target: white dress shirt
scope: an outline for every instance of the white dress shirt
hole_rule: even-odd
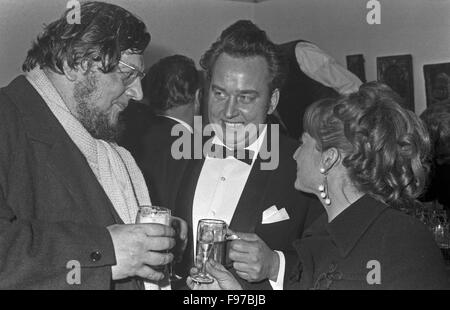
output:
[[[306,42],[300,42],[296,45],[295,52],[297,61],[302,71],[310,78],[328,87],[332,88],[340,94],[348,94],[357,91],[362,83],[357,76],[343,67],[322,50],[312,43]]]
[[[251,165],[249,165],[235,158],[230,156],[224,159],[214,158],[207,156],[205,160],[196,186],[193,203],[192,214],[192,220],[194,247],[194,260],[195,260],[198,220],[206,218],[224,220],[229,226],[244,188],[263,142],[266,135],[267,128],[266,126],[257,139],[249,146],[244,148],[254,152]],[[280,265],[278,277],[276,282],[269,281],[274,289],[282,289],[285,265],[285,259],[282,252],[276,251],[280,258]],[[212,143],[226,147],[217,136],[213,138]]]

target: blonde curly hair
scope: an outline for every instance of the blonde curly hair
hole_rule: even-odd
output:
[[[360,192],[369,194],[379,200],[392,205],[402,205],[413,202],[423,191],[429,169],[427,163],[430,150],[430,140],[427,130],[419,118],[413,112],[401,107],[401,98],[386,85],[379,82],[370,82],[362,85],[357,92],[334,99],[323,99],[312,104],[307,110],[304,117],[304,129],[310,136],[316,140],[318,150],[322,152],[333,147],[339,149],[343,156],[342,164],[347,170],[349,178]]]

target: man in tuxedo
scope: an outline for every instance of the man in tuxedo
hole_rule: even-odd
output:
[[[128,147],[142,171],[152,198],[152,203],[173,209],[175,203],[176,193],[187,162],[186,158],[171,155],[179,149],[172,150],[172,144],[182,135],[192,137],[194,116],[199,113],[199,96],[201,76],[192,59],[181,55],[173,55],[160,60],[151,67],[143,80],[144,98],[154,112],[154,116],[145,120],[145,132],[136,133],[137,143]],[[126,120],[128,125],[132,123],[134,118],[130,117]]]
[[[266,126],[266,119],[276,108],[280,94],[279,90],[283,82],[284,69],[283,60],[276,47],[260,29],[250,21],[238,21],[223,31],[220,37],[203,56],[200,63],[205,70],[209,87],[207,92],[208,118],[214,131],[214,136],[209,142],[213,152],[198,160],[191,161],[186,169],[179,191],[175,214],[187,220],[190,230],[188,246],[181,263],[176,265],[178,272],[185,276],[194,263],[196,231],[198,221],[203,218],[212,218],[224,220],[239,239],[231,242],[229,254],[234,270],[250,289],[277,289],[282,287],[286,262],[295,258],[292,242],[301,236],[302,232],[323,210],[317,200],[294,189],[296,166],[292,156],[299,143],[278,133],[277,127]],[[274,165],[266,166],[268,158]],[[223,156],[217,156],[217,150],[221,150]],[[265,151],[270,150],[270,159]]]
[[[100,2],[85,2],[80,6],[81,24],[70,23],[67,12],[59,19],[49,24],[33,44],[23,65],[24,73],[0,90],[0,289],[132,289],[143,288],[141,279],[160,280],[164,275],[151,267],[169,263],[174,256],[164,251],[174,246],[174,228],[157,224],[134,224],[139,205],[151,204],[144,178],[129,152],[113,143],[118,132],[118,115],[127,106],[129,99],[142,100],[141,78],[144,66],[142,54],[151,39],[144,23],[122,7]],[[182,240],[188,228],[180,220]]]

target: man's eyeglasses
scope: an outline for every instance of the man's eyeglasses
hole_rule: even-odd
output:
[[[133,66],[119,60],[119,64],[120,64],[132,70],[130,71],[124,72],[119,69],[120,73],[122,73],[123,74],[121,79],[126,87],[130,85],[134,82],[136,78],[143,79],[145,76],[145,72],[141,71]]]

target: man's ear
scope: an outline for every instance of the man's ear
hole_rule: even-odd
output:
[[[273,113],[273,112],[276,108],[277,107],[280,95],[279,89],[275,89],[272,93],[270,101],[269,106],[267,113],[269,115]]]
[[[83,61],[80,65],[75,67],[76,68],[71,68],[67,63],[67,61],[64,61],[63,66],[64,74],[69,81],[75,81],[78,79],[88,71],[87,62]]]
[[[69,81],[73,82],[77,80],[78,76],[78,70],[75,69],[68,66],[67,61],[64,61],[63,66],[63,71],[65,76]]]
[[[341,156],[339,150],[333,147],[329,149],[322,153],[321,160],[322,167],[327,171],[328,171],[339,163],[340,161]]]

